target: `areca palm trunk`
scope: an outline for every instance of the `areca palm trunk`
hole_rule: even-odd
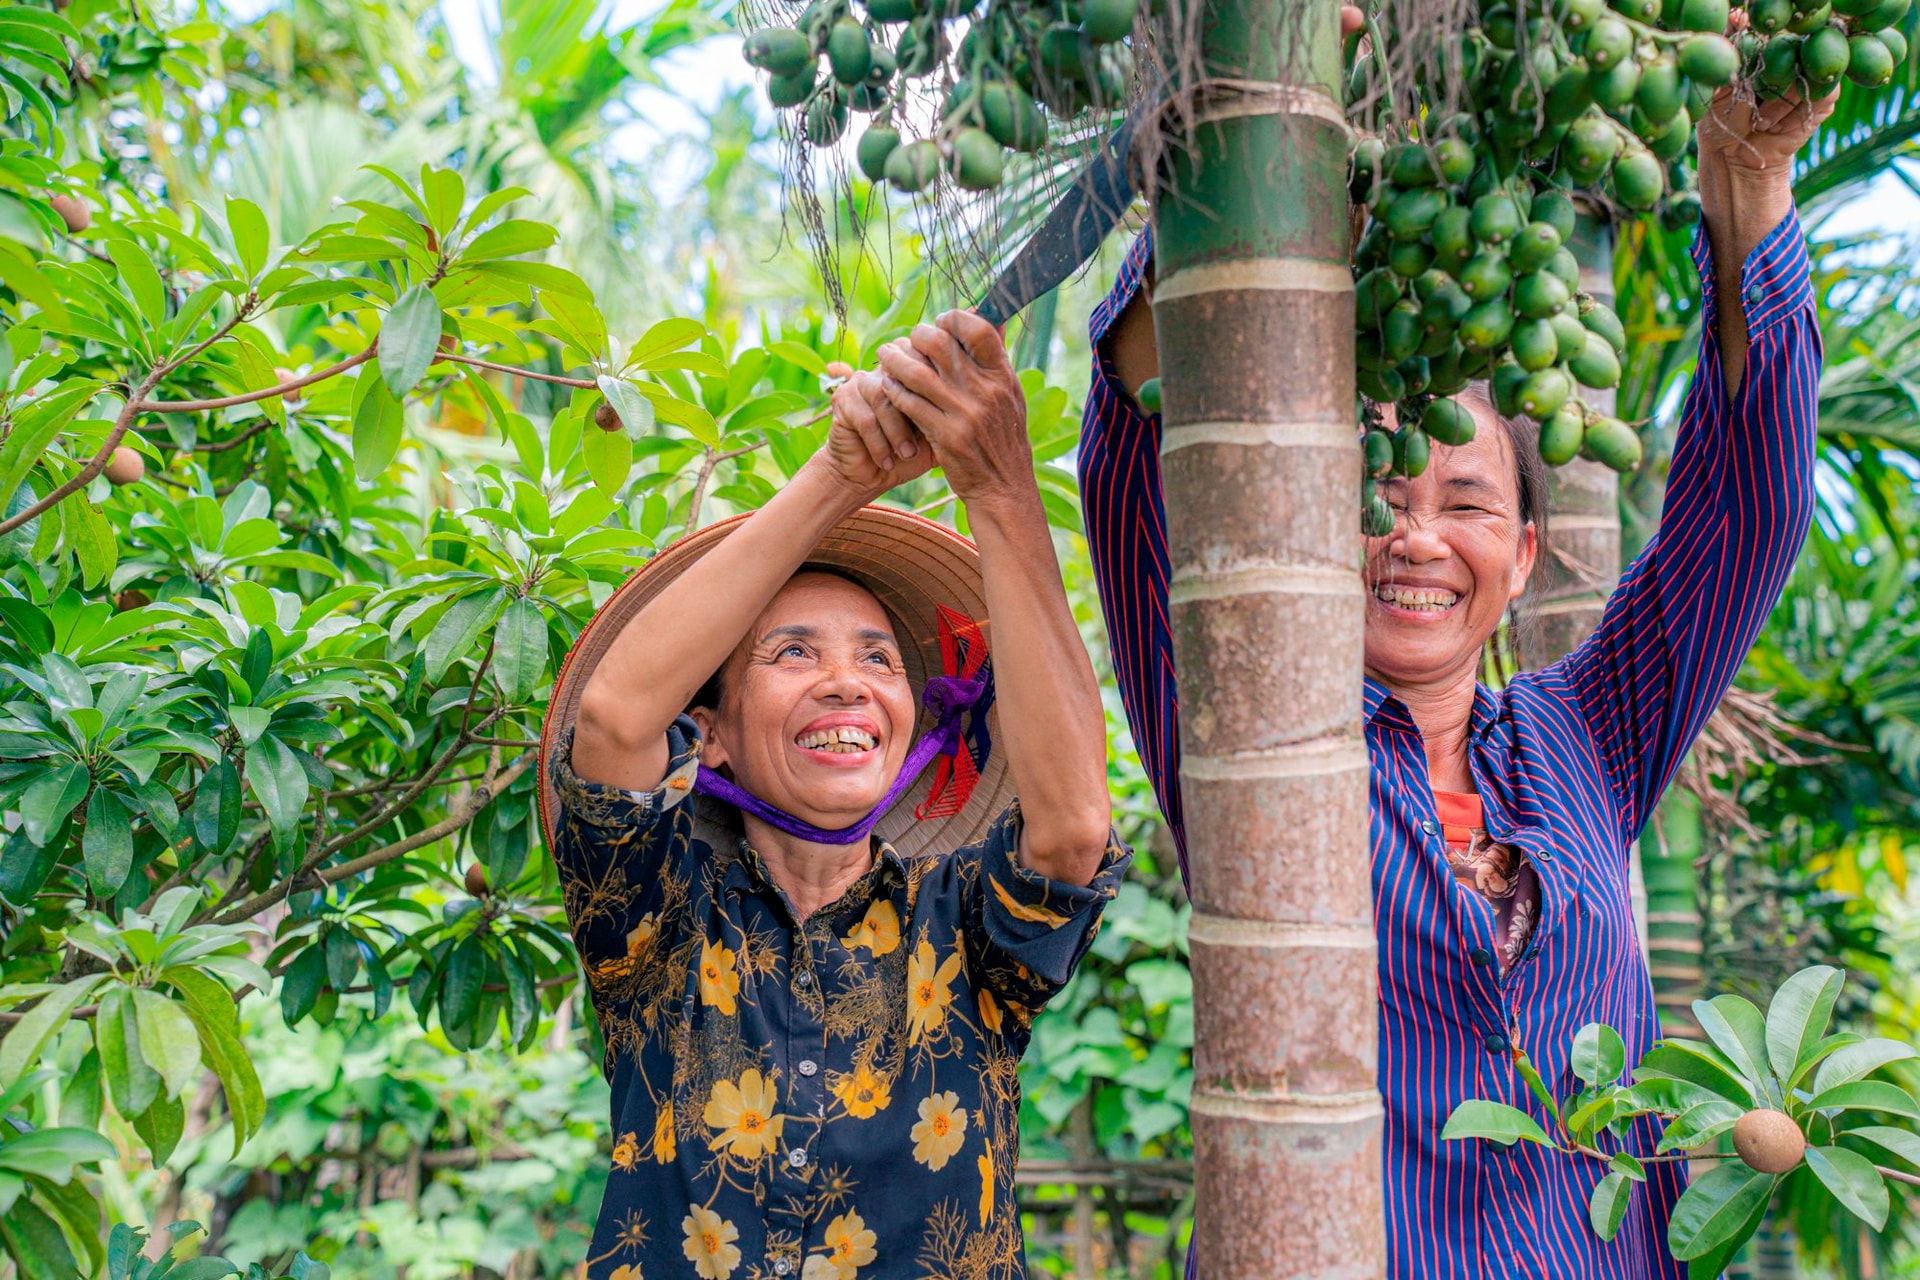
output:
[[[1162,455],[1171,557],[1170,612],[1178,668],[1191,881],[1196,1030],[1194,1097],[1197,1267],[1208,1280],[1382,1275],[1385,1271],[1379,1099],[1375,1081],[1377,1001],[1368,850],[1367,763],[1361,728],[1363,598],[1358,574],[1360,455],[1355,446],[1353,333],[1346,194],[1347,131],[1336,88],[1340,69],[1335,0],[1190,0],[1172,16],[1210,80],[1175,83],[1176,100],[1188,109],[1158,171],[1154,309],[1165,404]]]

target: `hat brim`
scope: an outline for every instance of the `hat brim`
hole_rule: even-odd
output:
[[[865,584],[906,634],[898,636],[907,673],[917,697],[928,676],[942,673],[938,606],[985,624],[986,606],[978,552],[971,542],[946,526],[900,510],[869,505],[854,513],[823,537],[806,562],[835,568]],[[542,728],[538,806],[543,832],[551,848],[560,804],[551,779],[551,755],[576,722],[582,694],[596,666],[623,630],[661,591],[750,517],[742,515],[700,529],[662,550],[639,569],[593,614],[561,664]],[[979,782],[954,814],[918,819],[914,811],[928,796],[936,767],[930,766],[882,819],[875,831],[904,856],[951,851],[983,837],[1014,795],[1003,752],[992,752],[979,768]],[[988,712],[989,737],[998,740],[997,705]]]

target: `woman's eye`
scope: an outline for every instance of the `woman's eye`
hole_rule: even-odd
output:
[[[867,655],[867,661],[884,667],[891,668],[892,662],[890,655],[883,652],[874,652]]]
[[[783,658],[791,656],[798,657],[805,657],[805,651],[802,645],[796,644],[791,644],[781,649],[778,656]]]

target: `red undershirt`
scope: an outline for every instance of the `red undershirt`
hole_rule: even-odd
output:
[[[1502,976],[1523,956],[1537,921],[1541,892],[1535,871],[1522,850],[1490,840],[1484,828],[1482,801],[1476,794],[1435,790],[1435,802],[1446,845],[1449,865],[1457,880],[1493,911],[1495,948]]]

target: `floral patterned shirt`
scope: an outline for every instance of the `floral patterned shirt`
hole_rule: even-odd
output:
[[[852,1280],[893,1276],[1011,1278],[1025,1275],[1023,1241],[1013,1190],[1020,1102],[1017,1068],[1034,1014],[1069,980],[1130,857],[1115,839],[1091,887],[1051,882],[1015,861],[1021,818],[1016,801],[983,840],[948,854],[905,858],[881,840],[871,867],[837,902],[798,922],[727,807],[692,794],[700,744],[695,723],[682,716],[669,731],[670,770],[660,786],[646,795],[583,781],[570,769],[570,739],[554,754],[552,770],[561,805],[554,850],[569,918],[607,1044],[604,1068],[612,1086],[613,1168],[586,1267],[588,1280],[635,1280],[696,1275],[705,1280]]]

